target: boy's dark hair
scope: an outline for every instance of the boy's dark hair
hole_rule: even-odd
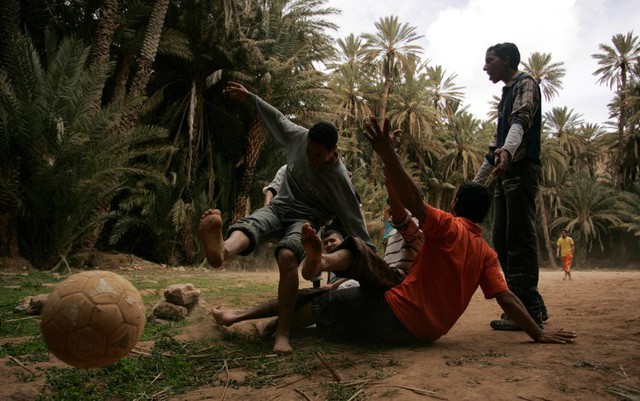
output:
[[[334,229],[327,229],[329,230],[324,230],[322,234],[322,241],[330,235],[334,234],[338,235],[341,239],[344,239],[344,235],[339,231]]]
[[[506,42],[494,45],[488,48],[487,51],[492,51],[501,59],[509,58],[509,67],[517,71],[520,61],[520,53],[516,45],[512,43]]]
[[[481,223],[488,212],[491,204],[491,195],[486,187],[476,182],[468,182],[461,185],[456,194],[456,202],[454,212],[456,216],[462,217],[476,223]]]
[[[338,131],[335,125],[330,122],[326,121],[320,121],[312,126],[309,130],[308,135],[308,139],[316,143],[325,145],[326,149],[329,150],[333,148],[337,145],[338,135]]]

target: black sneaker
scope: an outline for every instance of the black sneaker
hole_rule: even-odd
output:
[[[546,322],[549,318],[548,314],[546,310],[545,310],[541,312],[541,317],[543,322]],[[506,313],[502,313],[500,317],[500,319],[505,319],[506,317]]]
[[[522,329],[512,321],[507,318],[505,314],[503,314],[503,318],[496,320],[491,320],[490,325],[494,330],[507,331],[522,331]]]

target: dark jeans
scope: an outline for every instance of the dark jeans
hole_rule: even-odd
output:
[[[359,238],[348,236],[342,243],[331,251],[334,252],[344,249],[349,250],[352,258],[352,263],[348,270],[334,272],[335,275],[342,278],[350,278],[358,281],[361,287],[386,290],[395,286],[402,282],[406,275],[404,271],[396,268],[391,268],[375,251]]]
[[[331,290],[323,293],[319,292],[312,298],[312,309],[319,335],[329,340],[340,341],[397,344],[416,344],[421,342],[409,333],[393,312],[385,299],[384,290],[358,287],[339,290]]]
[[[543,299],[538,290],[539,271],[537,249],[537,238],[535,229],[536,215],[536,197],[539,187],[541,168],[539,164],[526,160],[522,160],[511,164],[496,183],[494,199],[495,205],[493,236],[493,244],[496,251],[509,288],[523,303],[534,320],[540,322],[541,314],[545,308]]]

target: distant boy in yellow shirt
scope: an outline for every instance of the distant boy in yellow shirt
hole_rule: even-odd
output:
[[[574,242],[572,238],[567,235],[568,234],[567,230],[562,230],[561,237],[557,241],[557,257],[561,257],[563,266],[563,269],[565,273],[563,280],[571,280],[571,275],[570,271],[573,258],[574,248]]]

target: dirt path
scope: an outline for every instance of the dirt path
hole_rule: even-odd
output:
[[[353,351],[352,358],[357,361],[352,368],[341,368],[338,372],[347,383],[355,383],[365,377],[369,380],[361,386],[367,400],[422,400],[435,399],[460,400],[622,400],[606,390],[627,387],[640,388],[640,272],[594,271],[574,271],[574,282],[564,282],[560,271],[542,271],[539,286],[549,310],[548,326],[576,330],[579,334],[579,340],[573,345],[551,345],[531,344],[524,333],[497,332],[490,329],[488,322],[501,314],[497,303],[483,299],[481,292],[476,293],[469,308],[449,334],[430,346],[381,350],[376,356],[377,362],[365,357],[361,349]],[[308,378],[296,377],[282,379],[278,387],[259,389],[244,387],[225,389],[221,386],[202,388],[174,399],[185,400],[221,399],[232,400],[323,400],[321,388],[334,381],[328,371],[322,370]],[[0,399],[27,399],[37,393],[42,383],[24,383],[19,380],[18,367],[7,367],[5,361],[0,361]],[[246,273],[212,272],[213,276],[276,283],[277,273]],[[190,330],[190,337],[211,332],[212,324],[208,322],[202,328]],[[305,349],[305,340],[293,339],[294,349]],[[189,272],[174,276],[176,282],[189,277]],[[209,304],[224,304],[226,300],[206,299]],[[343,356],[328,352],[327,359],[337,359]],[[245,330],[248,326],[236,325],[230,330]]]

